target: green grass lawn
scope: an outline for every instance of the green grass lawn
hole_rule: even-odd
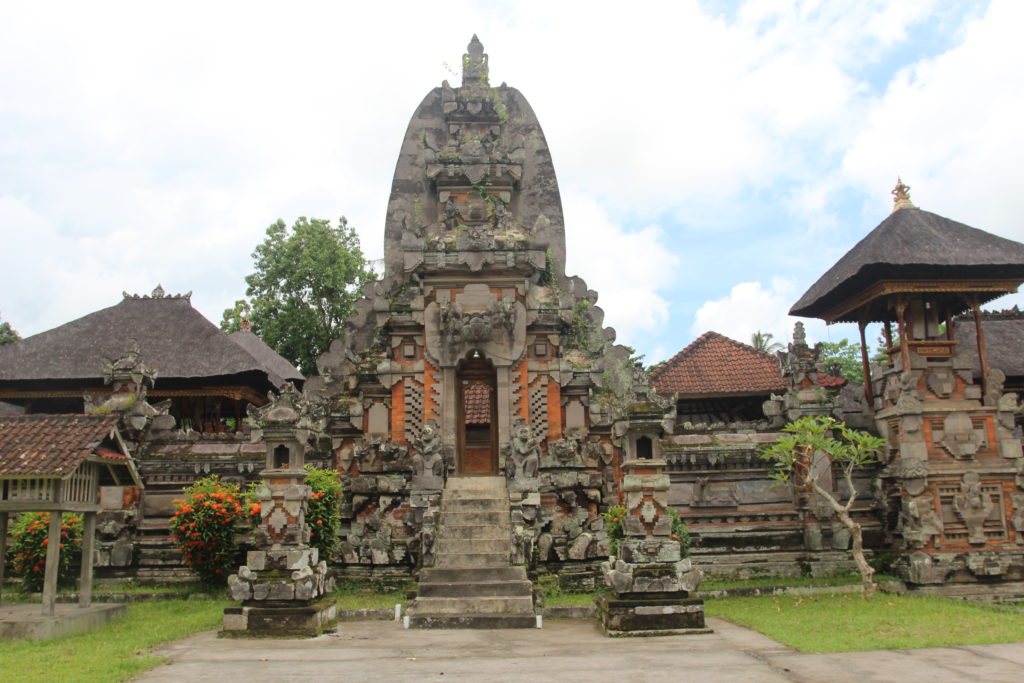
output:
[[[338,609],[393,609],[395,604],[403,604],[407,603],[405,590],[378,590],[366,584],[341,581],[330,596],[337,600]]]
[[[868,601],[856,593],[843,595],[742,597],[708,600],[705,605],[706,615],[719,617],[753,628],[771,638],[804,652],[828,652],[966,645],[1024,641],[1024,614],[1000,610],[939,597],[878,594]]]
[[[0,641],[0,671],[5,681],[42,681],[57,680],[106,682],[127,680],[162,663],[165,659],[148,655],[152,647],[180,638],[191,633],[218,628],[227,601],[213,600],[154,600],[129,605],[124,618],[85,634],[39,641]]]
[[[829,586],[861,584],[863,580],[859,574],[851,573],[844,573],[820,577],[804,576],[780,577],[766,576],[747,579],[707,580],[701,583],[700,590],[716,590],[742,588]],[[876,583],[894,580],[894,578],[886,575],[878,574],[873,577]]]

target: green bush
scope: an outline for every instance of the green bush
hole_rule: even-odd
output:
[[[196,481],[192,486],[184,488],[185,499],[174,500],[176,511],[170,522],[172,537],[183,553],[186,564],[196,573],[204,584],[220,587],[224,585],[227,575],[234,572],[240,564],[240,547],[236,538],[239,533],[247,530],[253,513],[259,514],[259,506],[250,502],[248,494],[242,492],[237,485],[220,481],[216,474]]]
[[[12,575],[21,578],[25,592],[37,592],[42,589],[45,573],[45,562],[48,543],[48,532],[50,520],[50,513],[23,513],[11,530],[12,542],[9,552]],[[80,561],[82,530],[82,519],[79,515],[65,514],[62,519],[61,544],[58,575],[58,584],[62,586],[72,586],[76,575],[75,566]]]
[[[624,539],[623,520],[629,514],[624,505],[613,505],[602,515],[606,521],[605,530],[611,540],[610,549],[610,555],[617,555],[617,551],[620,540]],[[677,511],[670,507],[665,507],[666,512],[672,519],[671,538],[681,544],[682,557],[688,557],[691,541],[687,528]]]
[[[339,543],[338,534],[340,523],[340,510],[339,505],[342,489],[339,473],[335,470],[318,468],[307,464],[308,475],[305,482],[312,490],[307,509],[306,520],[311,529],[310,545],[318,549],[320,558],[329,562]]]

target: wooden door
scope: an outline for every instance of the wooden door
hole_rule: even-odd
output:
[[[498,475],[496,375],[492,363],[476,355],[461,363],[458,373],[458,428],[459,432],[458,475]]]

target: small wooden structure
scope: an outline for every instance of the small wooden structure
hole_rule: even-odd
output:
[[[81,513],[84,519],[79,607],[88,607],[91,602],[94,545],[100,485],[142,485],[129,453],[118,431],[119,415],[58,415],[34,414],[0,416],[0,557],[4,557],[10,512],[50,512],[42,610],[43,616],[53,616],[57,589],[62,517],[63,512]],[[3,566],[0,562],[0,586],[3,580]]]

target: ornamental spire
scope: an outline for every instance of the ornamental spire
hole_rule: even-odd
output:
[[[463,55],[462,86],[477,84],[489,86],[488,75],[488,56],[483,52],[484,48],[475,33],[467,47],[467,53]]]
[[[917,208],[910,200],[909,190],[912,188],[904,183],[899,176],[895,187],[891,192],[894,198],[894,203],[893,212],[906,208]]]

